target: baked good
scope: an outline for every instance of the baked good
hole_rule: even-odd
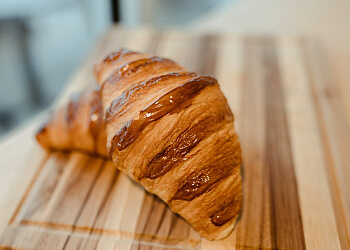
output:
[[[104,119],[103,126],[99,126],[105,137],[106,149],[115,166],[140,184],[148,191],[155,194],[168,204],[172,211],[179,214],[197,231],[204,237],[211,240],[224,238],[233,228],[241,209],[242,199],[241,166],[241,152],[239,140],[234,128],[232,113],[216,79],[207,75],[199,75],[188,71],[169,59],[123,50],[111,53],[95,68],[95,75],[99,84],[102,110],[100,114]],[[96,148],[92,149],[92,143],[85,151],[98,152]],[[67,145],[67,149],[78,148],[77,143],[71,146]],[[74,127],[60,126],[67,131]],[[86,124],[83,131],[89,131]]]

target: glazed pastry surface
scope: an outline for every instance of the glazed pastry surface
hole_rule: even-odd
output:
[[[142,184],[146,190],[159,196],[174,212],[179,214],[197,231],[206,239],[219,239],[227,236],[233,228],[241,209],[242,199],[241,166],[241,153],[240,144],[233,124],[234,118],[216,79],[207,75],[201,75],[188,71],[169,59],[124,50],[120,50],[109,55],[95,67],[95,75],[101,89],[97,91],[83,94],[83,98],[78,99],[77,105],[70,103],[60,110],[37,137],[43,146],[59,149],[79,149],[110,157],[116,167],[126,173],[133,179]],[[56,125],[65,136],[55,143],[49,128],[53,131]],[[92,114],[97,114],[97,121],[91,128]],[[78,134],[69,131],[76,131],[79,126],[83,127]],[[84,117],[75,122],[71,122],[78,116]],[[86,105],[81,110],[79,105]],[[45,139],[52,143],[45,143]]]

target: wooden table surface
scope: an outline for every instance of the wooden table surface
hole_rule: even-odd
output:
[[[73,92],[93,84],[92,65],[111,50],[122,47],[168,57],[191,70],[216,76],[235,116],[235,124],[241,139],[244,164],[244,203],[242,215],[233,233],[226,239],[219,241],[208,241],[202,238],[184,221],[172,213],[160,200],[144,191],[141,187],[119,172],[108,161],[77,153],[45,153],[34,141],[35,130],[44,120],[45,113],[7,136],[0,144],[0,246],[31,249],[91,249],[159,249],[168,248],[191,249],[237,249],[249,248],[280,249],[350,249],[350,116],[350,107],[340,98],[341,92],[334,80],[317,42],[295,37],[270,37],[227,35],[204,36],[175,31],[156,31],[147,29],[131,30],[113,28],[101,40],[92,53],[68,84],[55,106],[62,105]]]

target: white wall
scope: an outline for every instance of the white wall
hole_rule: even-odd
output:
[[[0,127],[8,122],[3,119],[18,121],[32,115],[39,107],[34,103],[40,103],[50,104],[59,92],[69,77],[87,55],[97,40],[108,28],[112,23],[110,0],[82,0],[78,1],[70,0],[14,0],[12,1],[0,1]],[[33,98],[40,99],[42,100],[33,100]]]

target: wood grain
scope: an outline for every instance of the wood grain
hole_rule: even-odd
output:
[[[92,73],[93,64],[110,51],[122,47],[155,54],[173,59],[191,70],[216,76],[235,116],[235,124],[241,139],[244,164],[243,169],[244,201],[242,214],[233,233],[222,241],[210,241],[203,239],[183,220],[175,214],[158,198],[145,192],[142,187],[114,168],[109,161],[78,153],[57,153],[46,154],[32,141],[26,149],[26,157],[16,169],[18,176],[13,175],[8,182],[7,193],[0,193],[1,208],[0,219],[0,246],[23,249],[247,249],[350,249],[350,168],[349,163],[350,131],[347,102],[341,101],[340,88],[335,84],[321,48],[311,41],[294,37],[247,37],[236,35],[198,35],[177,31],[156,31],[149,29],[129,30],[115,27],[103,37],[90,56],[69,82],[54,106],[62,105],[71,93],[94,84]],[[24,144],[20,137],[16,137],[11,143],[0,145],[6,153],[18,143]],[[28,141],[33,135],[33,127],[22,138]],[[17,157],[13,152],[10,157]],[[0,171],[7,170],[1,166]]]
[[[295,172],[298,182],[298,190],[303,221],[303,225],[305,238],[305,243],[308,248],[315,249],[324,249],[340,248],[339,241],[337,237],[337,229],[329,186],[326,171],[326,166],[320,133],[314,106],[308,81],[307,70],[301,62],[303,55],[298,39],[293,40],[281,38],[278,42],[279,57],[282,75],[283,91],[285,96],[286,104],[287,119],[292,149],[294,157]],[[314,241],[315,232],[324,239],[321,241]],[[315,181],[310,182],[310,175]],[[312,220],[314,223],[307,223]]]
[[[350,186],[349,182],[350,174],[349,167],[350,162],[348,161],[350,157],[348,149],[350,145],[350,125],[346,117],[346,109],[340,99],[340,90],[333,81],[328,69],[328,65],[320,60],[325,60],[325,57],[316,52],[319,44],[312,42],[303,42],[302,46],[307,67],[311,90],[315,104],[318,121],[320,125],[323,144],[325,152],[325,159],[327,166],[327,171],[332,193],[334,210],[337,221],[338,232],[340,236],[340,242],[343,249],[350,249]],[[321,78],[320,76],[321,71],[323,73]]]

